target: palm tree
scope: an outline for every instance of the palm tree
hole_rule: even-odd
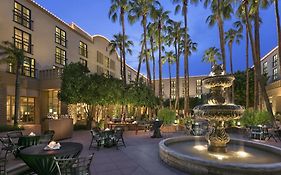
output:
[[[171,87],[172,89],[171,84],[172,84],[171,81],[172,83],[171,76],[171,65],[174,63],[175,59],[175,55],[173,51],[168,51],[170,52],[165,52],[165,56],[163,60],[163,63],[167,62],[168,64],[169,80],[169,106],[171,110],[172,108],[171,93]]]
[[[125,63],[123,58],[123,64],[122,61],[121,54],[124,48],[125,48],[127,54],[128,52],[131,56],[132,54],[132,52],[131,47],[134,46],[133,42],[130,40],[129,40],[127,35],[125,35],[125,37],[120,33],[117,34],[113,35],[114,40],[113,38],[110,42],[109,44],[110,50],[110,54],[112,54],[116,51],[119,50],[120,54],[120,65],[121,77],[125,78],[124,77],[124,75],[125,69],[122,70],[122,65],[124,66]],[[125,42],[123,42],[123,38],[125,38]],[[123,43],[125,43],[125,46],[123,46]]]
[[[113,22],[116,22],[118,18],[122,26],[122,45],[123,47],[121,51],[123,52],[120,54],[120,58],[122,54],[123,59],[123,80],[126,85],[126,60],[125,35],[125,13],[127,13],[128,12],[130,7],[129,5],[129,1],[127,0],[111,0],[111,6],[109,12],[109,18],[111,18]],[[121,65],[122,67],[122,64]]]
[[[240,41],[243,37],[240,31],[238,30],[233,29],[229,29],[225,34],[225,41],[228,45],[230,55],[229,59],[230,57],[230,68],[232,76],[233,74],[233,66],[232,55],[232,51],[233,43],[236,42],[238,44],[240,44]],[[232,93],[231,98],[233,104],[234,102],[234,84],[232,84],[232,89],[231,91]]]
[[[141,50],[138,57],[138,62],[139,60],[137,72],[136,82],[138,83],[139,81],[141,66],[141,64],[146,60],[143,59],[144,51],[144,42],[141,42]]]
[[[147,18],[149,15],[151,11],[151,9],[154,5],[155,4],[155,0],[133,0],[135,1],[130,1],[131,10],[130,8],[128,19],[131,24],[137,22],[135,21],[141,19],[141,24],[143,28],[144,38],[144,47],[146,64],[148,83],[150,87],[152,85],[151,78],[151,74],[150,70],[149,59],[147,51],[148,50],[147,45],[147,37],[146,39],[147,33]]]
[[[278,0],[273,0],[275,5],[275,9],[276,23],[277,30],[278,42],[278,49],[279,61],[279,65],[281,71],[281,58],[280,60],[281,54],[281,28],[280,21],[279,8],[279,4]]]
[[[214,64],[218,64],[219,61],[222,61],[222,56],[218,48],[214,47],[211,47],[205,51],[202,58],[202,62],[211,63],[211,69]]]
[[[256,70],[256,73],[257,81],[261,90],[262,95],[264,99],[267,110],[270,114],[272,121],[272,122],[276,127],[275,119],[273,115],[272,109],[270,103],[263,79],[261,73],[260,69],[261,69],[259,56],[258,58],[257,56],[257,52],[256,49],[257,49],[255,40],[254,39],[252,30],[252,26],[249,19],[249,11],[252,9],[249,9],[249,4],[248,0],[243,0],[239,8],[240,13],[244,13],[245,14],[246,24],[248,29],[248,33],[251,45],[252,52],[254,65]]]
[[[166,41],[168,46],[173,46],[174,48],[175,57],[176,67],[176,92],[175,109],[178,110],[179,108],[179,77],[180,61],[180,57],[181,53],[180,46],[182,33],[181,22],[177,22],[170,19],[170,20],[167,21],[167,32],[168,32]]]
[[[14,126],[17,126],[18,124],[19,113],[20,101],[20,75],[22,66],[24,62],[25,57],[24,52],[23,50],[18,48],[12,43],[8,41],[4,41],[0,46],[0,56],[2,56],[2,58],[0,61],[0,63],[11,64],[15,67],[16,78],[15,81],[15,104],[14,115],[15,113],[14,120]]]
[[[162,101],[162,64],[162,40],[164,39],[163,34],[162,35],[164,25],[169,19],[169,11],[165,11],[161,5],[159,3],[159,8],[152,8],[151,14],[151,18],[153,19],[155,24],[157,25],[158,33],[157,31],[158,37],[158,56],[159,56],[158,60],[159,78],[159,94],[160,104]]]
[[[226,71],[226,59],[225,48],[224,25],[224,20],[232,18],[231,17],[232,12],[233,14],[233,10],[231,4],[231,0],[204,0],[204,4],[205,8],[211,7],[212,14],[208,17],[206,21],[211,27],[215,25],[217,23],[219,31],[220,45],[223,62],[223,70]]]
[[[184,18],[184,42],[183,46],[184,50],[184,81],[185,89],[184,106],[184,114],[186,117],[189,112],[189,68],[188,59],[187,44],[188,40],[187,31],[187,16],[188,0],[173,0],[173,3],[177,4],[175,9],[175,13],[178,13],[181,9],[182,14]],[[191,0],[192,3],[196,3],[199,1],[197,0]]]

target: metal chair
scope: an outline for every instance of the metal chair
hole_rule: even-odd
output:
[[[12,153],[16,158],[21,147],[17,145],[16,145],[12,142],[10,138],[6,137],[2,137],[1,139],[0,137],[0,140],[2,144],[2,151],[3,149],[6,153],[5,152],[5,157],[6,157],[8,153]]]
[[[66,158],[62,159],[58,158],[54,158],[55,162],[58,169],[58,174],[61,175],[91,175],[90,168],[91,163],[94,155],[94,153],[92,153],[92,154],[86,157],[72,158]]]
[[[114,130],[114,141],[116,145],[116,148],[117,150],[120,142],[122,145],[122,146],[126,147],[126,144],[125,144],[123,136],[124,130],[122,127],[115,127]]]
[[[10,140],[14,143],[13,144],[17,145],[18,143],[18,139],[23,136],[23,135],[21,131],[12,131],[7,133],[7,137],[11,139]]]
[[[96,147],[98,151],[101,146],[102,142],[102,140],[103,140],[100,133],[98,129],[93,129],[89,132],[91,132],[91,138],[92,136],[89,148],[89,150],[94,147],[95,143],[96,143]]]

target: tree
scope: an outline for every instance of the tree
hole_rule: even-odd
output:
[[[174,48],[175,57],[176,67],[176,92],[175,109],[178,110],[179,110],[179,76],[180,62],[181,48],[180,50],[181,39],[182,33],[183,31],[181,27],[181,22],[177,22],[170,19],[170,20],[167,21],[167,32],[168,32],[166,41],[168,46],[173,46]]]
[[[109,12],[109,18],[111,18],[113,22],[116,22],[118,18],[118,14],[119,16],[119,20],[122,26],[122,47],[123,67],[123,80],[125,85],[126,83],[126,47],[125,40],[126,42],[125,25],[125,12],[126,14],[129,10],[130,9],[129,2],[128,0],[111,0],[111,6]],[[120,56],[121,58],[121,55]]]
[[[215,25],[217,23],[219,31],[220,45],[222,58],[223,64],[223,70],[226,71],[226,59],[225,48],[224,25],[224,20],[232,18],[231,17],[232,12],[233,14],[233,10],[231,4],[231,0],[204,0],[204,4],[205,8],[208,8],[210,6],[212,13],[207,19],[206,21],[211,27]]]
[[[141,42],[141,50],[138,57],[138,62],[139,60],[137,72],[136,82],[139,82],[140,72],[141,68],[141,64],[146,60],[143,59],[144,51],[144,42]]]
[[[273,0],[275,5],[275,11],[276,21],[277,33],[278,43],[278,47],[279,63],[279,67],[280,67],[279,69],[281,70],[281,58],[280,60],[281,54],[281,30],[280,19],[279,8],[279,4],[278,0]]]
[[[177,4],[175,9],[175,13],[178,13],[181,9],[182,14],[184,18],[184,42],[183,46],[184,50],[184,76],[185,94],[185,103],[184,114],[186,117],[189,112],[189,72],[188,55],[187,46],[188,38],[187,34],[188,30],[187,23],[187,16],[188,0],[173,0],[173,3]],[[191,0],[192,3],[196,3],[199,1],[197,0]]]
[[[214,64],[218,64],[219,61],[222,61],[222,56],[218,48],[214,47],[211,47],[205,51],[202,59],[202,62],[211,63],[211,69]]]
[[[171,94],[172,85],[171,74],[171,66],[174,62],[175,60],[175,56],[173,51],[168,51],[170,52],[165,52],[165,56],[163,60],[164,64],[166,61],[168,64],[169,71],[168,69],[169,75],[169,108],[172,109],[172,105]]]
[[[233,74],[233,65],[232,52],[233,44],[235,41],[238,45],[240,42],[240,41],[243,37],[240,31],[238,30],[233,29],[229,29],[225,34],[225,41],[228,45],[230,56],[229,58],[230,62],[230,68],[232,76]],[[232,90],[231,91],[232,93],[231,98],[233,104],[234,102],[234,83],[232,86]]]
[[[0,46],[0,56],[2,56],[2,58],[0,61],[0,63],[11,64],[15,69],[15,73],[16,77],[15,82],[15,97],[14,122],[14,126],[17,126],[18,124],[19,115],[20,99],[20,79],[21,69],[24,62],[25,56],[24,51],[15,46],[14,44],[8,41],[4,41]]]
[[[159,4],[157,5],[160,7],[156,8],[152,8],[151,14],[151,18],[153,19],[155,24],[157,25],[158,33],[158,58],[159,56],[158,60],[159,78],[159,94],[160,104],[162,100],[162,63],[162,40],[164,40],[164,37],[162,33],[164,31],[163,29],[164,25],[169,19],[169,11],[165,11],[161,5]]]
[[[115,52],[113,51],[119,50],[121,54],[123,52],[121,51],[125,48],[127,54],[128,52],[131,56],[132,54],[132,52],[131,47],[135,45],[134,44],[133,41],[129,40],[127,35],[124,37],[121,35],[123,34],[119,33],[114,35],[113,36],[114,39],[110,41],[109,46],[111,48],[110,50],[110,54],[112,54]],[[127,75],[123,72],[127,71],[124,69],[124,65],[126,65],[123,58],[123,63],[121,57],[120,60],[121,76],[124,81],[124,79],[126,80],[126,76],[125,78],[123,77]],[[125,42],[123,42],[123,38],[126,38],[125,39]],[[125,47],[124,48],[123,43],[125,43]],[[123,68],[122,70],[122,66],[123,64]],[[125,82],[124,84],[126,84],[126,81]]]
[[[141,24],[143,28],[144,38],[144,46],[146,65],[147,73],[148,83],[150,87],[152,84],[151,79],[151,75],[149,61],[147,50],[148,50],[147,45],[147,18],[149,15],[151,11],[151,9],[154,5],[155,4],[155,0],[133,0],[135,1],[130,1],[131,10],[130,8],[128,19],[131,24],[137,22],[135,21],[141,19]]]

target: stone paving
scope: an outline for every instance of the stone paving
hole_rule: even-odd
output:
[[[163,163],[160,159],[158,153],[158,143],[163,139],[175,136],[185,135],[183,132],[175,133],[163,133],[163,138],[159,139],[155,138],[155,139],[150,138],[150,132],[146,132],[140,131],[136,136],[134,131],[125,132],[124,137],[126,143],[126,147],[120,147],[117,151],[116,147],[108,148],[102,148],[98,151],[94,149],[89,150],[89,146],[91,138],[90,131],[76,131],[71,139],[65,140],[61,142],[68,141],[78,142],[83,144],[83,150],[80,156],[85,156],[90,154],[93,152],[95,153],[91,168],[92,175],[182,175],[186,174],[168,166]],[[272,139],[268,141],[256,141],[276,146],[281,147],[281,143],[278,139],[277,143]],[[13,165],[20,162],[20,160],[16,160],[9,156],[9,166]],[[237,135],[230,135],[233,137],[244,139],[248,139]]]

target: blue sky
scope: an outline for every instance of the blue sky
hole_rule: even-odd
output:
[[[121,31],[120,23],[112,23],[108,16],[108,10],[110,6],[110,0],[35,0],[41,5],[68,23],[74,22],[89,33],[92,34],[100,34],[105,36],[110,39],[111,39],[113,35]],[[195,6],[191,5],[188,10],[188,19],[189,33],[193,41],[198,43],[198,51],[192,54],[189,60],[190,66],[190,75],[199,75],[208,74],[210,70],[210,65],[201,62],[202,56],[205,50],[214,46],[219,48],[219,43],[218,30],[216,26],[211,28],[205,23],[206,19],[210,14],[210,11],[204,8],[201,3]],[[263,22],[261,26],[261,55],[263,56],[277,45],[277,39],[274,9],[273,4],[266,10],[261,10],[261,17]],[[126,33],[134,43],[133,52],[133,56],[127,56],[127,63],[137,69],[138,61],[137,57],[140,50],[139,42],[142,32],[142,28],[139,23],[131,25],[126,21]],[[245,70],[245,39],[238,45],[235,44],[233,48],[234,70]],[[171,2],[171,0],[160,0],[166,10],[171,11],[170,17],[175,20],[182,20],[182,15],[174,15],[174,6]],[[231,20],[225,22],[225,32],[232,27],[233,22],[237,20],[234,16]],[[165,63],[163,70],[163,76],[167,78],[168,76],[168,67]],[[172,67],[172,75],[175,76],[175,66]],[[227,53],[227,65],[229,65],[228,57],[229,58],[228,50],[226,47]],[[145,73],[145,63],[142,66],[142,73]],[[183,75],[183,66],[179,74]]]

